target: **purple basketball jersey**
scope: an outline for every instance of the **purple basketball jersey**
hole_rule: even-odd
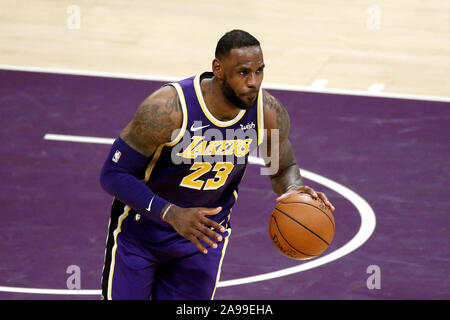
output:
[[[145,181],[152,191],[161,197],[178,206],[185,207],[215,207],[222,206],[222,212],[212,218],[218,222],[222,221],[229,213],[237,198],[238,186],[244,174],[250,152],[256,148],[262,140],[262,135],[258,135],[258,129],[263,129],[262,94],[260,92],[255,106],[248,110],[241,110],[234,119],[227,121],[219,121],[210,112],[204,101],[200,86],[201,79],[205,77],[212,77],[213,73],[205,73],[171,84],[177,89],[183,112],[183,122],[181,130],[174,134],[174,138],[170,143],[160,146],[156,151],[146,171]]]

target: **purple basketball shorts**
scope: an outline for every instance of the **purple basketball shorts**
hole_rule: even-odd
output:
[[[102,299],[139,300],[185,300],[189,299],[208,300],[213,299],[219,278],[222,264],[231,231],[228,221],[221,223],[228,229],[222,235],[224,240],[218,243],[218,249],[209,248],[206,255],[202,253],[188,240],[176,233],[170,225],[152,217],[144,217],[116,199],[113,204],[109,227],[102,281]]]

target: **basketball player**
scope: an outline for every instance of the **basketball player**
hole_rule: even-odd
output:
[[[288,114],[280,101],[261,88],[265,64],[259,41],[245,31],[234,30],[227,33],[218,41],[211,71],[181,81],[163,86],[144,100],[134,116],[115,141],[102,169],[100,180],[103,188],[115,197],[113,201],[102,280],[102,299],[213,299],[230,233],[230,213],[237,198],[238,186],[244,174],[249,153],[257,147],[266,148],[267,167],[275,165],[269,162],[274,152],[279,152],[278,170],[270,175],[271,184],[280,201],[291,193],[303,192],[322,199],[327,206],[335,210],[324,194],[304,185],[288,137],[290,122]],[[277,133],[276,150],[271,151],[273,132]]]

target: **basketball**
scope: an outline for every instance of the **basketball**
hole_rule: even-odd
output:
[[[330,209],[325,205],[321,199],[314,199],[309,194],[303,193],[296,193],[277,204],[272,212],[269,223],[269,235],[275,247],[283,254],[289,258],[303,260],[310,259],[316,257],[325,251],[332,241],[335,231],[335,224],[334,217]]]

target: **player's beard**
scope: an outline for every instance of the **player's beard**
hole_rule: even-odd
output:
[[[250,102],[249,103],[240,98],[236,93],[231,87],[226,79],[227,78],[224,78],[221,85],[221,89],[224,96],[228,101],[238,108],[241,109],[247,110],[252,108],[256,102],[257,96]]]

